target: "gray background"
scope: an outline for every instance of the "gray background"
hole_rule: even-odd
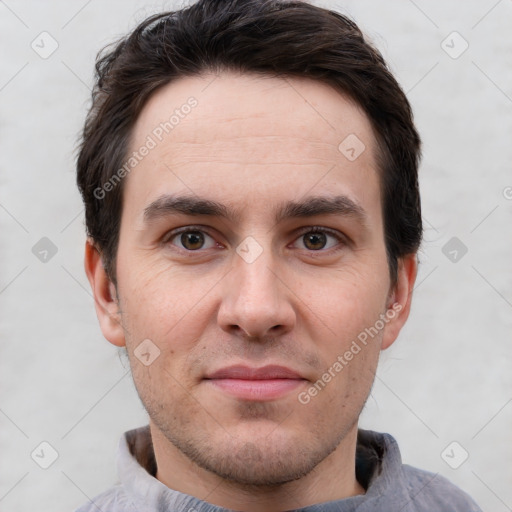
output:
[[[351,15],[381,50],[410,99],[425,147],[420,179],[426,237],[420,253],[421,264],[411,316],[395,345],[383,354],[375,385],[360,426],[391,433],[398,439],[404,462],[444,475],[471,494],[487,512],[512,511],[512,391],[511,380],[512,274],[511,267],[512,175],[510,171],[512,152],[512,0],[465,1],[353,0],[330,2],[314,2]],[[75,186],[74,147],[88,105],[95,52],[152,13],[178,4],[174,3],[112,0],[0,1],[1,64],[0,69],[0,368],[0,511],[69,511],[116,482],[115,450],[123,431],[148,422],[129,376],[128,365],[100,333],[83,267],[84,226],[82,204]],[[42,32],[46,30],[59,45],[53,54],[43,59],[31,46],[33,40],[39,52],[51,50],[52,40]],[[44,236],[51,240],[58,252],[45,254],[37,244]],[[59,456],[47,470],[39,466],[51,463],[52,450],[41,442],[48,441]]]

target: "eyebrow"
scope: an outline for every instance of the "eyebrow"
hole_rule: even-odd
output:
[[[230,209],[225,205],[213,200],[196,196],[166,194],[159,197],[148,205],[144,210],[143,217],[144,223],[148,224],[159,219],[178,214],[193,216],[204,216],[219,217],[230,221],[234,223],[242,217],[243,208],[236,208]],[[280,206],[275,213],[274,219],[276,224],[288,219],[311,217],[324,214],[351,217],[367,228],[368,216],[363,207],[345,194],[332,197],[316,196],[310,196],[298,201],[289,201]]]

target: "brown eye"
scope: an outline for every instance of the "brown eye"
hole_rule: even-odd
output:
[[[324,248],[326,241],[326,237],[325,233],[311,232],[303,236],[304,244],[308,249],[314,250],[318,250]]]
[[[202,230],[196,229],[192,229],[189,227],[169,234],[164,241],[165,244],[177,247],[182,250],[191,252],[200,250],[201,249],[207,249],[215,246],[215,241],[212,237]],[[209,246],[206,245],[209,238],[211,241]]]
[[[202,233],[198,231],[189,231],[182,233],[181,232],[180,241],[185,248],[189,250],[195,250],[200,249],[204,242],[204,237]]]
[[[334,252],[343,249],[347,243],[342,234],[328,228],[316,227],[310,227],[303,230],[296,242],[301,241],[303,246],[298,248],[304,248],[310,252]]]

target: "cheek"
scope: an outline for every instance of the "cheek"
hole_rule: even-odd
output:
[[[346,268],[341,271],[334,273],[332,277],[321,282],[318,287],[318,294],[307,294],[305,302],[313,313],[323,322],[334,339],[349,341],[350,336],[357,337],[360,331],[374,324],[384,309],[387,293],[387,279],[383,279],[371,273],[353,269]]]
[[[133,272],[119,272],[121,286],[120,293],[122,301],[123,320],[130,339],[133,343],[146,338],[153,340],[160,348],[173,350],[187,347],[187,340],[194,340],[196,332],[200,326],[198,312],[201,308],[201,302],[210,286],[208,279],[192,278],[172,267],[167,264],[146,262],[137,270],[136,264],[132,265]],[[185,339],[182,335],[185,331],[189,334]]]
[[[320,312],[318,316],[321,321],[316,323],[326,336],[320,336],[312,332],[311,337],[314,343],[314,348],[320,356],[324,366],[324,372],[319,378],[324,382],[329,381],[319,394],[323,397],[315,401],[316,406],[333,407],[339,415],[359,413],[359,409],[364,404],[372,385],[380,351],[382,333],[371,330],[380,317],[385,299],[385,286],[376,283],[375,279],[363,279],[360,273],[350,272],[325,285],[311,309],[316,312]]]

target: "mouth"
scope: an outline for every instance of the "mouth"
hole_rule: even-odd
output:
[[[269,365],[258,368],[252,368],[245,366],[238,365],[220,369],[212,373],[205,377],[205,381],[224,393],[240,399],[257,401],[274,400],[283,397],[308,381],[297,372],[287,367],[275,365]]]

